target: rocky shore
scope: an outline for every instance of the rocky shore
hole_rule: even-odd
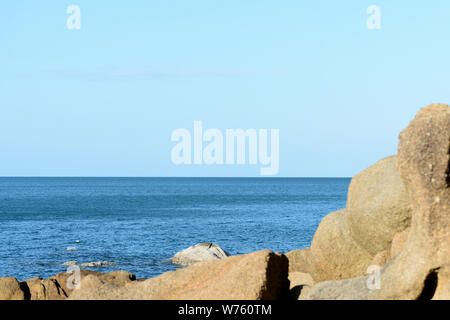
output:
[[[73,286],[73,275],[69,273],[60,273],[47,279],[35,278],[20,282],[11,277],[0,278],[0,300],[173,299],[224,299],[255,300],[298,299],[302,300],[321,299],[450,299],[450,106],[442,104],[434,104],[420,110],[407,128],[400,133],[397,155],[385,158],[353,177],[348,192],[346,208],[328,214],[321,222],[315,233],[310,248],[292,251],[284,254],[263,250],[243,255],[230,256],[215,244],[204,243],[191,247],[175,255],[172,261],[186,267],[149,279],[138,279],[130,272],[118,271],[105,274],[81,269],[79,286]]]

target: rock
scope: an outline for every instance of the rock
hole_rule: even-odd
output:
[[[136,281],[120,286],[103,282],[99,279],[93,279],[93,277],[86,277],[81,283],[81,288],[74,291],[68,299],[75,300],[93,299],[120,300],[139,300],[143,299],[158,300],[257,300],[273,300],[288,296],[289,292],[288,267],[288,259],[282,254],[273,253],[267,249],[249,254],[233,256],[226,259],[217,259],[213,261],[199,262],[185,268],[167,272],[157,277],[143,281]]]
[[[402,251],[408,236],[410,229],[411,228],[408,228],[404,230],[395,234],[392,240],[392,241],[389,253],[391,259],[398,255],[398,253]]]
[[[410,203],[408,193],[400,176],[397,166],[397,156],[392,156],[381,160],[372,166],[353,177],[349,187],[347,203],[347,214],[351,235],[355,241],[371,255],[376,255],[377,253],[388,249],[392,239],[396,233],[404,230],[410,225],[411,213]]]
[[[399,136],[398,157],[398,163],[401,176],[408,191],[413,211],[411,228],[403,249],[387,267],[382,274],[382,281],[387,286],[374,296],[405,299],[414,299],[420,297],[425,293],[432,299],[433,293],[433,277],[439,278],[439,271],[449,262],[450,252],[450,179],[449,175],[450,161],[450,106],[442,104],[434,104],[420,110],[413,121],[409,125]]]
[[[292,272],[294,273],[289,273],[289,275],[288,277],[290,281],[290,286],[291,290],[294,286],[303,285],[312,286],[314,285],[314,281],[310,274],[299,272]]]
[[[125,271],[112,271],[114,272],[107,273],[101,276],[105,279],[110,279],[108,280],[113,281],[118,284],[122,284],[137,280],[136,279],[136,276],[133,274],[129,272]]]
[[[79,264],[79,266],[84,267],[100,267],[114,265],[115,263],[116,262],[106,261],[97,261],[93,262],[88,262]],[[68,261],[62,264],[64,266],[73,266],[78,265],[78,261]]]
[[[297,299],[314,285],[314,281],[310,274],[301,272],[290,272],[289,274],[290,288],[290,295],[292,300],[297,300]]]
[[[366,281],[367,281],[365,277],[358,277],[350,279],[334,281],[327,281],[321,282],[317,284],[311,288],[304,294],[299,297],[300,300],[368,300],[368,294]]]
[[[450,298],[450,263],[448,263],[439,270],[437,278],[437,283],[436,290],[432,298],[434,300],[449,300]]]
[[[80,269],[80,281],[82,281],[89,276],[99,279],[105,283],[113,284],[118,286],[123,285],[129,282],[135,281],[136,279],[135,275],[129,272],[125,271],[114,271],[106,274],[98,272],[82,269]],[[67,296],[71,295],[73,291],[70,287],[69,289],[67,282],[72,275],[71,273],[63,272],[48,278],[48,279],[56,281],[61,287]]]
[[[11,277],[3,277],[5,278],[0,278],[0,300],[25,300],[25,295],[22,289],[21,288],[19,283],[15,278]]]
[[[197,262],[204,261],[210,261],[225,258],[229,255],[225,251],[215,244],[211,243],[201,243],[196,245],[192,246],[177,253],[171,260],[174,264],[185,266],[190,265]]]
[[[98,262],[93,262],[81,263],[80,266],[83,267],[100,267],[114,265],[115,263],[116,262],[104,261],[96,261]]]
[[[53,280],[55,280],[60,286],[63,289],[67,296],[70,296],[72,289],[68,287],[68,282],[69,278],[73,278],[74,274],[66,272],[62,272],[55,275],[48,278],[48,279]],[[90,274],[101,275],[101,273],[93,271],[88,270],[80,269],[80,279],[82,279],[88,275]]]
[[[37,277],[22,282],[20,283],[25,290],[27,298],[27,300],[63,300],[67,298],[66,294],[59,284],[55,279],[44,279]]]
[[[418,299],[450,299],[449,289],[450,223],[450,180],[449,176],[450,160],[450,107],[442,104],[435,104],[420,110],[413,121],[409,125],[399,136],[398,157],[398,164],[401,176],[411,199],[412,213],[411,227],[403,249],[381,269],[380,275],[381,285],[379,289],[371,289],[364,285],[369,276],[353,279],[332,282],[323,282],[313,287],[304,298],[315,299],[329,298],[336,299],[346,298],[365,299],[401,299],[405,300]]]
[[[286,253],[286,257],[288,258],[289,262],[289,273],[297,272],[308,273],[308,274],[313,273],[313,263],[311,259],[311,252],[310,248],[306,248],[299,250],[294,250]]]
[[[389,259],[389,254],[388,250],[384,250],[384,251],[379,252],[372,260],[370,264],[371,266],[374,265],[381,267],[384,266]]]
[[[311,246],[311,254],[314,267],[311,275],[316,282],[343,279],[364,275],[373,257],[357,244],[350,235],[346,214],[346,210],[342,209],[331,213],[324,217],[314,235]]]

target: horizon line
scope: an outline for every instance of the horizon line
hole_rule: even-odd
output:
[[[173,179],[182,178],[241,178],[253,178],[257,179],[260,178],[264,179],[269,178],[269,179],[284,178],[289,179],[289,178],[293,179],[306,178],[343,178],[341,179],[349,178],[353,177],[331,176],[43,176],[25,176],[27,175],[22,176],[18,175],[19,176],[0,176],[0,178],[175,178]]]

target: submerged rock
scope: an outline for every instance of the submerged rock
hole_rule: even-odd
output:
[[[115,263],[116,262],[106,261],[99,261],[95,262],[91,262],[81,263],[80,266],[83,267],[100,267],[114,265]]]
[[[212,243],[201,243],[196,245],[192,246],[177,253],[171,260],[174,264],[185,266],[193,264],[198,262],[205,261],[209,261],[226,258],[228,255],[224,250],[217,245]]]
[[[75,261],[68,261],[63,263],[62,265],[65,266],[74,266],[78,265],[81,267],[99,267],[108,266],[116,264],[115,262],[107,261],[103,261],[87,262],[79,264],[79,262],[74,260]]]

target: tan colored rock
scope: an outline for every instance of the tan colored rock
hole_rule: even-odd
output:
[[[349,187],[347,203],[347,213],[351,235],[356,242],[370,254],[374,255],[389,248],[391,241],[395,234],[405,229],[410,226],[411,212],[410,203],[408,193],[400,176],[397,166],[397,156],[391,156],[378,161],[377,163],[353,177]]]
[[[399,136],[398,157],[398,163],[402,178],[409,193],[413,210],[411,229],[403,249],[396,257],[395,261],[386,268],[381,276],[387,287],[374,297],[383,296],[387,297],[413,299],[421,296],[422,292],[429,290],[427,279],[432,276],[434,272],[449,263],[450,251],[450,179],[449,175],[450,161],[450,106],[442,104],[435,104],[420,110],[413,121],[409,125]]]
[[[74,289],[70,295],[70,299],[72,299],[77,296],[78,293],[82,291],[86,292],[91,291],[96,291],[100,288],[105,287],[109,289],[107,290],[112,290],[112,287],[115,291],[121,287],[116,283],[107,281],[103,278],[95,275],[88,275],[81,280],[80,288],[78,289]],[[85,298],[90,300],[92,298]]]
[[[143,281],[134,281],[121,286],[108,283],[101,279],[92,277],[87,277],[81,281],[81,288],[74,290],[69,299],[73,300],[86,299],[126,300],[130,299],[135,300],[145,299],[156,300],[203,300],[207,299],[218,300],[270,300],[282,298],[289,295],[288,260],[284,255],[275,253],[268,250],[264,250],[248,254],[228,257],[230,258],[206,262],[199,262],[185,268],[165,273],[157,277]]]
[[[296,250],[289,251],[291,252],[286,253],[286,257],[288,258],[289,262],[289,273],[298,272],[308,273],[313,273],[313,263],[311,257],[311,251],[309,247],[304,249]]]
[[[370,264],[371,265],[375,265],[380,267],[384,266],[389,259],[389,254],[388,250],[384,250],[384,251],[378,253],[372,260]]]
[[[3,277],[5,278],[0,278],[0,300],[25,300],[25,296],[24,293],[21,288],[19,283],[15,278],[11,277]]]
[[[136,279],[135,275],[126,271],[114,271],[106,274],[89,270],[80,269],[80,278],[82,282],[84,278],[90,276],[101,279],[104,283],[108,283],[113,284],[119,286],[123,285],[129,282],[135,281]],[[73,290],[68,287],[67,282],[72,275],[71,273],[63,272],[49,278],[49,280],[55,280],[60,286],[67,296],[70,296]]]
[[[305,298],[310,299],[332,298],[339,299],[347,298],[360,299],[450,299],[449,288],[450,226],[450,180],[449,176],[450,166],[450,107],[442,104],[435,104],[420,110],[413,121],[409,125],[400,135],[398,151],[398,164],[401,175],[409,194],[413,211],[410,231],[403,249],[381,269],[381,288],[373,291],[364,285],[368,277],[359,278],[318,284],[309,291]]]
[[[410,229],[411,228],[408,228],[404,230],[400,232],[399,232],[393,237],[389,253],[391,259],[398,255],[403,249],[407,239]]]
[[[296,300],[301,296],[299,295],[305,294],[313,285],[314,287],[314,281],[310,274],[301,272],[290,272],[289,274],[290,288],[290,297],[292,300]]]
[[[369,291],[368,291],[366,282],[368,278],[362,277],[355,278],[342,280],[320,282],[311,288],[306,292],[299,297],[299,300],[367,300]]]
[[[228,256],[226,252],[221,248],[217,245],[212,243],[201,243],[183,250],[175,254],[176,255],[170,259],[175,264],[185,266],[193,264],[202,261],[209,261],[226,258]]]
[[[311,246],[311,255],[314,266],[311,275],[316,282],[332,280],[346,279],[366,274],[365,272],[373,257],[357,244],[350,235],[346,214],[346,210],[342,209],[331,213],[324,217],[314,235]]]
[[[22,287],[26,290],[27,299],[32,300],[63,300],[67,298],[66,292],[62,289],[57,281],[53,279],[44,279],[37,277],[21,282]]]
[[[289,273],[290,288],[292,289],[294,286],[303,285],[312,286],[314,285],[314,281],[311,275],[310,275],[306,273],[298,272]]]
[[[450,298],[450,263],[449,263],[439,269],[437,275],[437,283],[436,290],[432,298],[434,300],[449,300]]]
[[[62,272],[55,275],[48,278],[48,279],[57,281],[57,282],[64,291],[68,297],[69,296],[73,290],[69,288],[67,283],[69,279],[73,274],[66,272]],[[96,275],[101,276],[101,273],[93,271],[82,269],[80,269],[80,278],[82,279],[88,275],[92,274]]]
[[[118,284],[122,284],[137,280],[136,279],[136,276],[133,274],[129,272],[125,271],[112,271],[114,272],[107,273],[102,276],[104,278],[108,280],[113,281]]]

